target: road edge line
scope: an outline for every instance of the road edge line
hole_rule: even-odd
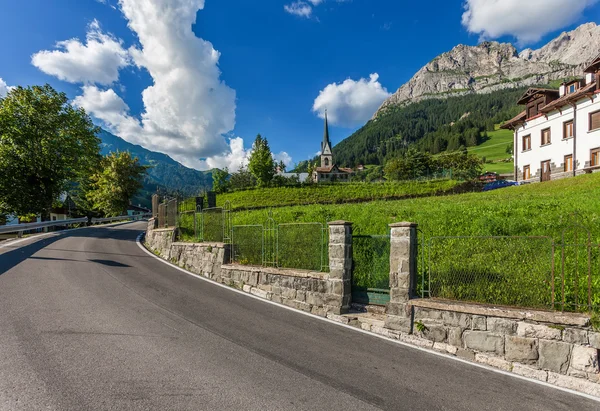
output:
[[[231,287],[202,276],[191,272],[168,261],[156,255],[149,250],[142,244],[141,239],[146,234],[143,232],[136,237],[136,242],[142,251],[169,266],[183,273],[238,294],[300,314],[357,332],[424,352],[472,366],[515,378],[589,399],[600,403],[600,398],[592,395],[559,386],[543,381],[538,380],[482,364],[473,362],[454,356],[426,348],[410,344],[403,341],[392,339],[385,336],[345,324],[333,320],[277,303]]]

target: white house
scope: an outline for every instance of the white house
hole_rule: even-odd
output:
[[[600,55],[585,69],[585,77],[563,83],[558,90],[530,88],[517,103],[527,107],[519,115],[505,123],[502,128],[514,130],[514,138],[515,180],[525,182],[545,181],[599,171],[600,170]]]

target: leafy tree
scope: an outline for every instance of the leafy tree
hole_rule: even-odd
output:
[[[99,129],[94,126],[90,118],[83,109],[74,107],[69,104],[67,96],[54,90],[50,85],[23,88],[19,87],[11,90],[5,98],[0,98],[0,199],[0,213],[21,215],[40,214],[47,219],[53,203],[72,183],[81,181],[88,177],[100,161],[99,146],[100,141],[96,136]]]
[[[140,165],[138,157],[133,158],[129,152],[118,152],[112,153],[102,159],[99,170],[91,176],[91,180],[90,189],[87,193],[87,197],[93,205],[93,208],[101,211],[110,216],[124,215],[131,199],[143,186],[142,182],[148,167]]]
[[[281,173],[285,173],[286,171],[287,167],[283,161],[284,160],[280,160],[277,167]]]
[[[243,190],[252,188],[257,185],[257,181],[253,174],[248,171],[243,165],[237,173],[232,173],[229,183],[230,187],[235,190]]]
[[[229,183],[228,179],[229,175],[227,168],[223,170],[219,169],[214,169],[212,174],[213,182],[213,190],[217,193],[223,193],[228,191],[229,187]]]
[[[275,164],[267,139],[258,134],[253,145],[253,150],[249,160],[249,169],[258,182],[258,185],[262,187],[267,186],[273,178],[275,174]]]
[[[445,153],[441,154],[436,160],[439,168],[452,170],[452,177],[456,179],[470,180],[474,179],[481,174],[483,166],[482,160],[476,154],[469,154],[463,147],[463,150]]]
[[[314,183],[313,176],[313,174],[316,168],[316,164],[314,162],[310,161],[308,161],[307,170],[308,175],[305,180],[305,183],[309,184]]]

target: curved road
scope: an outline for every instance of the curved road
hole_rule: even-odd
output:
[[[0,410],[85,410],[89,409],[176,410],[283,410],[287,409],[320,410],[599,410],[599,402],[379,339],[265,303],[197,279],[164,264],[143,252],[134,241],[146,223],[134,223],[113,227],[83,229],[0,247],[0,256]]]

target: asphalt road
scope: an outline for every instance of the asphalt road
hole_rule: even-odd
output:
[[[135,241],[146,223],[133,223],[110,228],[83,229],[0,248],[0,410],[56,410],[118,409],[149,410],[281,410],[292,409],[315,410],[599,410],[599,402],[386,341],[259,301],[189,276],[164,264],[140,250]]]

